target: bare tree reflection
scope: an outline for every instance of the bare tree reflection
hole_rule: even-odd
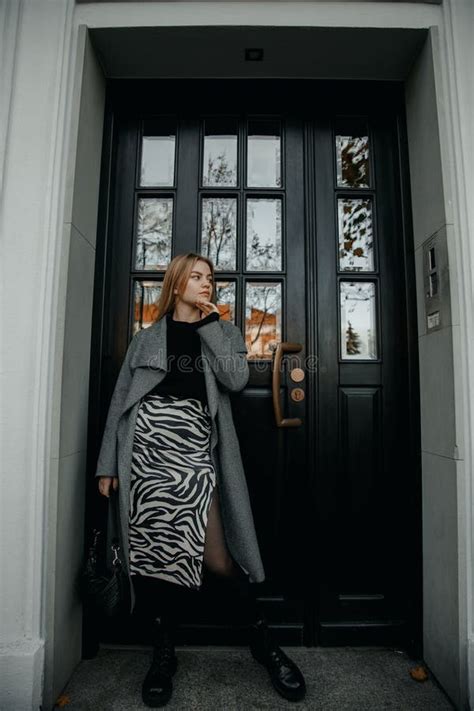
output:
[[[281,199],[248,199],[247,204],[247,269],[258,271],[275,271],[281,269],[281,235],[282,229],[281,206]]]
[[[136,269],[166,269],[171,257],[173,198],[143,198],[138,200],[138,215],[136,261]]]
[[[235,282],[216,282],[216,299],[220,314],[220,317],[225,320],[235,322],[235,289],[236,285]]]
[[[202,205],[202,242],[201,253],[211,258],[216,268],[221,270],[230,269],[235,269],[236,239],[236,198],[204,198]]]
[[[134,319],[133,334],[144,328],[148,328],[157,319],[157,304],[161,291],[161,284],[157,282],[151,282],[138,281],[135,283],[134,296]]]
[[[210,147],[206,165],[206,169],[203,176],[203,184],[206,186],[232,186],[236,185],[236,166],[230,166],[225,150],[214,157],[212,155]]]
[[[373,269],[372,209],[371,199],[338,199],[339,224],[340,270],[367,271]]]
[[[257,284],[248,283],[246,298],[246,340],[248,351],[248,358],[272,358],[272,343],[281,340],[281,287],[280,283]]]

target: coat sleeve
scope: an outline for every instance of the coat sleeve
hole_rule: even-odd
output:
[[[197,331],[202,339],[212,353],[210,365],[218,381],[230,391],[236,392],[242,390],[248,382],[249,376],[249,369],[246,355],[248,351],[239,328],[229,323],[230,328],[226,334],[220,322],[215,320],[202,325]]]
[[[133,338],[129,346],[118,376],[110,403],[96,469],[95,477],[104,476],[117,477],[117,427],[118,423],[132,379],[132,372],[130,366],[131,357],[135,348],[136,338]]]

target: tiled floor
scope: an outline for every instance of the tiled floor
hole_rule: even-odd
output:
[[[388,709],[395,711],[446,711],[454,708],[431,675],[426,682],[418,682],[412,679],[408,671],[418,664],[401,651],[377,647],[283,648],[298,663],[306,678],[307,694],[303,702],[288,703],[273,690],[266,670],[252,658],[247,648],[225,647],[179,647],[177,651],[178,659],[178,670],[174,678],[174,695],[167,708],[198,711],[202,710],[249,711],[253,709],[309,709],[329,711],[364,711]],[[141,701],[141,684],[151,661],[151,649],[101,648],[97,657],[79,664],[63,693],[63,707],[68,711],[133,711],[146,708]]]

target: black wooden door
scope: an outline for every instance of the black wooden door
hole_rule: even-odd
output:
[[[413,280],[404,175],[403,114],[400,92],[392,86],[271,81],[161,81],[109,84],[95,307],[95,364],[90,411],[101,415],[91,418],[91,469],[94,463],[110,396],[127,344],[136,330],[150,326],[164,271],[173,255],[190,250],[209,255],[215,263],[220,316],[233,320],[245,334],[251,375],[246,389],[231,398],[267,578],[259,594],[282,643],[330,644],[385,643],[414,644],[418,638],[419,544],[417,403],[412,394],[417,347],[413,330],[414,305],[408,291]],[[211,606],[192,605],[184,616],[183,641],[236,642],[224,605],[216,612],[215,599]],[[125,619],[122,627],[104,631],[104,638],[134,639],[133,623]]]

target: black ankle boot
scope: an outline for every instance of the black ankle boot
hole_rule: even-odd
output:
[[[143,682],[142,689],[142,697],[143,701],[147,706],[155,708],[166,705],[171,698],[173,689],[172,682],[172,678],[176,671],[177,667],[177,659],[174,646],[172,630],[161,623],[159,618],[153,622],[153,657],[151,665]]]
[[[266,668],[269,673],[272,685],[281,696],[290,701],[297,701],[304,698],[306,691],[305,679],[297,666],[271,639],[271,634],[264,619],[260,619],[250,627],[250,649],[253,657]]]

